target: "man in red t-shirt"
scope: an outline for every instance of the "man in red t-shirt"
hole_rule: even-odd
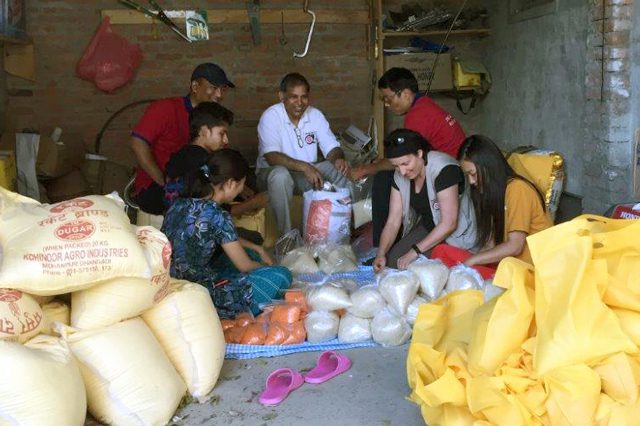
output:
[[[164,213],[164,192],[163,187],[165,180],[164,172],[167,163],[172,155],[189,142],[189,113],[199,103],[209,101],[218,102],[222,100],[227,89],[236,87],[227,77],[223,69],[214,63],[204,63],[197,66],[194,70],[191,77],[190,91],[187,96],[162,99],[151,103],[147,108],[144,114],[132,131],[130,143],[138,164],[136,172],[134,187],[137,202],[141,209],[147,213],[159,215]]]
[[[432,99],[419,93],[417,80],[411,71],[407,69],[394,67],[385,72],[379,80],[378,85],[379,92],[386,108],[395,114],[404,116],[404,128],[418,132],[428,141],[432,148],[450,155],[455,158],[465,138],[464,132],[453,116],[435,103]],[[364,176],[375,174],[372,189],[373,234],[374,246],[378,245],[381,232],[387,220],[391,187],[394,172],[393,167],[388,160],[383,159],[375,163],[355,168],[351,177],[356,180]]]

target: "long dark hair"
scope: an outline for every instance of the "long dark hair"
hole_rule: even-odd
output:
[[[474,206],[477,222],[477,244],[481,247],[487,244],[492,238],[496,245],[504,242],[505,208],[505,197],[507,184],[513,179],[520,179],[527,182],[536,192],[544,210],[545,206],[543,197],[531,181],[515,173],[500,150],[490,138],[480,135],[473,135],[465,139],[458,153],[458,160],[471,162],[476,166],[477,182],[476,186],[471,188],[471,195]]]
[[[184,189],[180,196],[187,198],[201,198],[209,196],[213,193],[212,185],[219,185],[231,179],[235,181],[239,181],[246,177],[249,173],[249,164],[239,152],[231,149],[221,149],[210,154],[206,163],[202,166],[185,174],[184,179]]]

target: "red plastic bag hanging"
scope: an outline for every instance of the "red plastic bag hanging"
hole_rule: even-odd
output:
[[[105,17],[77,65],[76,70],[77,75],[84,80],[93,81],[98,88],[105,92],[111,92],[130,81],[138,68],[142,59],[141,49],[137,44],[133,44],[112,30],[109,17]]]

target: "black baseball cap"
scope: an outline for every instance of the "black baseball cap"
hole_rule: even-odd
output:
[[[216,64],[212,63],[201,63],[192,71],[191,82],[199,78],[203,78],[212,84],[216,86],[227,86],[235,89],[235,85],[227,78],[226,74],[222,68]]]

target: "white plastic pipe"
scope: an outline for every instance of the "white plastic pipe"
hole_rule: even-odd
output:
[[[308,4],[308,0],[305,0],[304,7],[304,12],[310,14],[312,18],[312,22],[310,28],[303,53],[299,53],[295,52],[293,54],[294,58],[301,58],[306,56],[308,52],[309,47],[315,24],[316,18],[316,17],[315,13],[307,8]]]

